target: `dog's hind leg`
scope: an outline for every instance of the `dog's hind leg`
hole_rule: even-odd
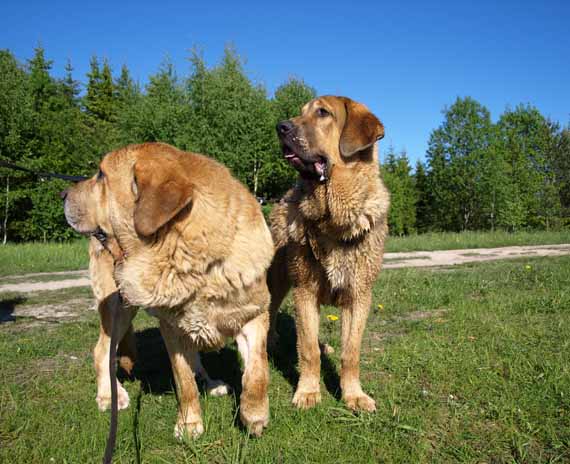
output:
[[[231,392],[231,387],[227,384],[221,380],[211,379],[208,374],[201,361],[201,357],[199,352],[195,352],[193,361],[192,366],[195,373],[201,382],[202,381],[206,388],[207,393],[212,396],[222,396],[226,395]]]
[[[124,369],[130,376],[137,357],[136,341],[132,322],[127,329],[122,339],[119,343],[117,353],[120,367]],[[121,308],[120,311],[125,309]]]
[[[269,309],[270,317],[269,329],[267,343],[269,351],[274,351],[279,341],[279,337],[276,326],[278,313],[281,305],[291,286],[290,280],[288,275],[287,266],[286,247],[284,246],[277,250],[272,263],[268,271],[267,282],[271,297]]]
[[[114,322],[117,332],[118,339],[121,340],[128,331],[132,329],[131,322],[137,311],[123,307],[117,291],[103,300],[98,302],[98,307],[100,315],[100,332],[98,341],[94,349],[94,362],[97,375],[97,395],[96,399],[99,409],[102,411],[109,409],[111,404],[111,388],[109,374],[109,363],[112,319],[112,314],[115,313],[115,320]],[[119,410],[127,408],[129,404],[129,397],[127,392],[117,380],[118,400],[118,404]]]

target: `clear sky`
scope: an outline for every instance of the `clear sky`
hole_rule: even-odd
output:
[[[188,50],[195,45],[201,46],[208,64],[214,64],[220,59],[225,45],[231,42],[246,60],[246,70],[255,81],[265,84],[270,94],[291,75],[301,77],[321,94],[343,94],[365,103],[385,122],[386,134],[381,150],[392,144],[398,150],[406,148],[412,160],[424,158],[429,133],[442,122],[441,110],[458,96],[471,96],[487,106],[495,121],[508,104],[532,103],[545,115],[566,125],[570,120],[570,0],[514,1],[399,1],[385,2],[287,1],[136,1],[6,1],[0,5],[0,48],[11,49],[22,62],[31,57],[34,46],[41,42],[49,59],[54,59],[54,73],[61,76],[67,58],[71,58],[76,78],[84,82],[91,54],[108,59],[116,73],[125,62],[136,80],[144,84],[149,74],[154,73],[165,56],[170,56],[180,75],[188,75]]]

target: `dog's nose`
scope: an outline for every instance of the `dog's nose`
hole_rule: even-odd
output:
[[[289,120],[285,120],[278,123],[276,127],[277,132],[281,135],[285,135],[290,132],[294,128],[294,124]]]
[[[60,192],[60,196],[64,202],[68,194],[68,190],[70,189],[66,189]]]

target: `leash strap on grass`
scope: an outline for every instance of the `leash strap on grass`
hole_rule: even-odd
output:
[[[0,160],[0,167],[3,167],[11,169],[30,173],[35,175],[41,178],[54,178],[61,179],[66,181],[77,182],[87,179],[89,177],[81,176],[75,176],[63,174],[55,173],[47,173],[34,171],[30,169],[8,162]]]
[[[118,394],[117,389],[116,366],[117,338],[117,323],[118,312],[120,304],[111,304],[109,308],[111,312],[111,336],[110,345],[109,366],[109,370],[111,386],[111,421],[103,460],[103,464],[111,464],[116,441],[118,418]],[[119,300],[122,297],[118,296]]]

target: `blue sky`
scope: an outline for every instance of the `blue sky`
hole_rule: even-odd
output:
[[[378,2],[292,1],[266,2],[186,1],[139,2],[121,1],[74,2],[73,1],[4,1],[0,7],[0,47],[12,50],[21,61],[31,57],[34,46],[41,42],[54,65],[54,74],[62,74],[67,57],[73,61],[76,79],[84,81],[91,55],[108,58],[116,72],[124,62],[128,65],[134,77],[144,84],[149,74],[154,73],[167,54],[174,63],[180,76],[188,73],[188,50],[195,45],[201,46],[210,65],[220,60],[225,45],[231,42],[246,60],[246,69],[254,81],[265,84],[270,94],[291,75],[301,77],[321,94],[342,94],[366,103],[386,124],[386,138],[381,143],[381,151],[391,144],[398,150],[406,148],[412,160],[424,158],[429,133],[442,122],[441,110],[458,96],[471,96],[487,106],[495,121],[508,104],[532,103],[545,115],[566,125],[570,122],[570,1],[464,1]]]

